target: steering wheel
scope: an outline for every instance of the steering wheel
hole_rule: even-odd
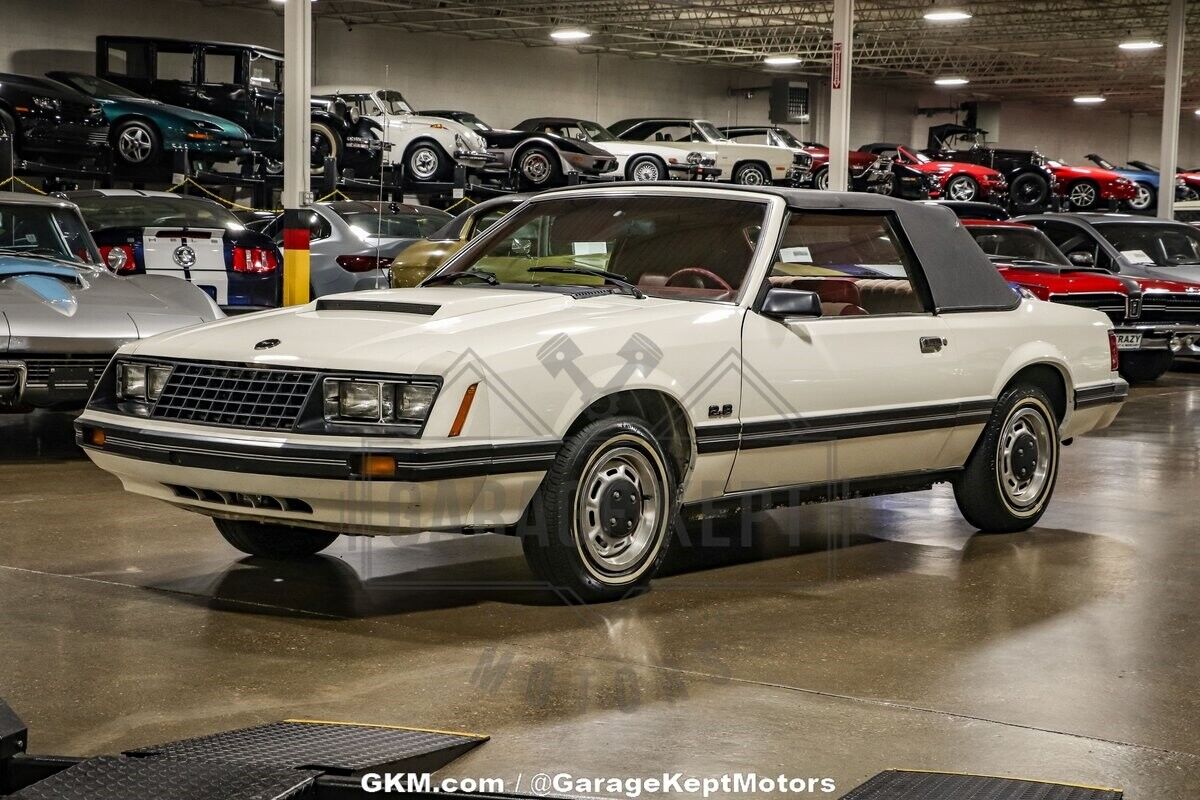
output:
[[[676,283],[677,279],[682,280],[689,279],[691,284],[690,288],[709,288],[727,291],[733,291],[733,287],[717,274],[705,268],[694,267],[681,269],[671,274],[663,285],[668,286],[680,286],[684,284]]]

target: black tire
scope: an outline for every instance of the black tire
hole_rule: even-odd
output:
[[[981,193],[980,187],[977,181],[969,175],[961,174],[952,177],[947,183],[943,193],[944,199],[967,202],[978,200]]]
[[[828,167],[822,167],[812,174],[811,185],[813,189],[824,190],[828,189]]]
[[[536,522],[520,530],[524,552],[531,569],[567,601],[600,602],[618,599],[644,591],[665,558],[673,536],[674,522],[678,511],[677,482],[667,454],[644,420],[631,416],[617,416],[590,423],[566,439],[534,499],[532,510]],[[653,476],[638,483],[605,483],[609,476],[629,474],[608,470],[608,459],[628,458],[631,464],[641,460]],[[607,562],[595,551],[606,546],[600,539],[611,536],[615,557],[627,553],[632,560],[626,566]],[[580,524],[586,524],[589,517],[600,529],[590,544]],[[593,513],[583,507],[589,486],[599,500]],[[646,513],[653,513],[653,524],[645,525]],[[616,547],[628,538],[624,551]],[[637,492],[621,492],[633,486]],[[634,538],[643,533],[642,543]],[[605,516],[614,524],[606,525]]]
[[[1006,390],[1001,396],[963,471],[954,483],[955,498],[961,513],[968,522],[981,531],[1006,533],[1026,530],[1036,524],[1044,512],[1052,495],[1058,472],[1060,444],[1057,421],[1051,401],[1041,389],[1027,385],[1016,385]],[[1036,430],[1034,419],[1040,419],[1047,435],[1022,434],[1016,426],[1023,423]],[[1025,476],[1033,476],[1027,487],[1034,492],[1027,498],[1013,497]],[[1017,486],[1010,491],[1001,487],[1007,479],[1018,480]],[[1044,452],[1048,463],[1043,470],[1040,459]]]
[[[1067,193],[1068,203],[1073,211],[1087,211],[1095,208],[1101,203],[1099,186],[1095,182],[1088,180],[1081,180],[1068,187]]]
[[[771,176],[767,167],[759,162],[745,162],[736,166],[732,175],[732,182],[739,185],[768,186],[772,184]]]
[[[421,140],[411,144],[405,154],[404,169],[407,176],[418,182],[432,182],[444,179],[451,168],[451,159],[435,141]]]
[[[519,152],[513,162],[519,186],[525,190],[539,190],[562,184],[562,171],[559,155],[545,146],[533,146]]]
[[[336,161],[340,160],[342,147],[339,135],[325,123],[319,122],[311,123],[310,137],[311,167],[318,169],[323,169],[326,157],[331,157]]]
[[[1158,379],[1170,369],[1174,361],[1174,354],[1168,350],[1162,351],[1130,352],[1120,353],[1119,374],[1131,383],[1138,383],[1151,382]]]
[[[110,135],[112,148],[118,162],[128,167],[143,167],[157,162],[162,155],[161,137],[155,126],[146,121],[134,119],[125,121],[115,126]]]
[[[1131,200],[1125,202],[1130,210],[1136,213],[1153,213],[1156,206],[1157,197],[1157,193],[1154,187],[1146,183],[1140,182],[1136,182],[1137,195]]]
[[[1023,173],[1013,178],[1009,188],[1009,195],[1011,204],[1014,210],[1020,213],[1029,213],[1043,210],[1049,203],[1050,199],[1049,184],[1044,176],[1031,173]]]
[[[639,155],[630,160],[625,167],[626,179],[634,182],[667,180],[669,176],[665,163],[655,156],[647,155]]]
[[[250,555],[283,560],[307,558],[312,556],[331,545],[339,537],[336,533],[276,524],[214,518],[215,525],[227,542],[237,549]]]

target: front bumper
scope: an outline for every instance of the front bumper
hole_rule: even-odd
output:
[[[5,354],[0,357],[0,410],[27,410],[33,408],[71,410],[84,408],[96,383],[111,359],[112,352],[77,356],[32,354],[25,356],[18,354]]]
[[[487,166],[492,162],[499,160],[497,156],[490,152],[485,150],[474,150],[456,149],[453,154],[454,162],[470,169],[481,169]]]
[[[668,178],[679,180],[704,180],[709,181],[716,180],[720,176],[722,171],[719,167],[697,164],[667,164]]]
[[[416,441],[407,446],[387,438],[282,435],[140,419],[92,409],[76,420],[76,440],[98,466],[120,477],[126,489],[212,516],[274,521],[347,533],[391,533],[433,530],[492,529],[517,523],[560,446],[557,441],[475,442],[437,446]],[[365,457],[395,459],[395,473],[387,478],[365,477]]]

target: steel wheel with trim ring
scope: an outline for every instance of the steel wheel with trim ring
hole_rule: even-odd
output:
[[[161,153],[160,139],[156,130],[147,123],[136,119],[120,124],[113,133],[113,147],[121,162],[133,166],[140,166],[155,161]]]
[[[520,153],[516,163],[516,169],[521,187],[529,189],[540,189],[555,185],[561,181],[561,168],[559,164],[557,155],[542,147],[532,147]]]
[[[1081,181],[1070,187],[1068,194],[1068,201],[1073,209],[1079,211],[1092,209],[1099,203],[1100,195],[1098,187],[1092,181]]]
[[[763,186],[771,184],[771,177],[766,167],[756,162],[740,164],[735,170],[732,177],[734,184],[754,186]]]
[[[1029,385],[1016,385],[1003,393],[962,473],[954,483],[955,497],[961,512],[968,522],[980,530],[992,532],[1013,532],[1025,530],[1036,524],[1048,505],[1058,474],[1060,444],[1057,420],[1050,401],[1042,389]]]
[[[813,175],[812,182],[813,188],[819,190],[827,190],[829,186],[829,176],[827,168],[822,168]]]
[[[944,193],[947,198],[954,201],[968,202],[975,200],[979,194],[979,185],[970,175],[961,174],[953,177],[948,181]]]
[[[1140,182],[1135,182],[1135,197],[1127,201],[1127,203],[1130,209],[1136,212],[1142,212],[1150,210],[1154,206],[1156,199],[1156,193],[1153,187],[1147,184]]]
[[[626,169],[627,179],[636,182],[666,180],[666,170],[660,161],[653,156],[641,155],[631,160]]]
[[[524,552],[532,570],[567,602],[594,602],[618,599],[644,590],[664,559],[670,543],[677,506],[675,477],[666,453],[645,421],[629,415],[595,421],[566,439],[534,500],[534,512],[541,515],[539,523],[521,531]]]
[[[438,180],[445,173],[447,160],[438,146],[432,142],[424,141],[413,145],[407,153],[405,164],[408,175],[417,181],[426,182]]]

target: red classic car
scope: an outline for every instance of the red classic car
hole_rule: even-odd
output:
[[[1072,210],[1083,211],[1094,209],[1106,202],[1120,203],[1132,200],[1137,196],[1137,188],[1134,182],[1113,171],[1097,167],[1081,167],[1068,165],[1056,160],[1047,160],[1045,166],[1053,172],[1057,180],[1056,192],[1066,198]]]
[[[1131,382],[1156,380],[1171,367],[1175,352],[1189,350],[1192,342],[1200,339],[1200,326],[1187,320],[1187,315],[1152,303],[1152,296],[1158,293],[1185,293],[1192,284],[1115,275],[1104,270],[1074,266],[1044,233],[1028,224],[1005,220],[963,218],[962,223],[1007,280],[1026,289],[1041,300],[1096,309],[1112,318],[1120,352],[1120,373]]]
[[[882,142],[863,145],[859,151],[878,156],[883,155],[922,174],[932,176],[937,182],[929,188],[929,198],[934,199],[945,199],[957,201],[1004,201],[1008,190],[1008,182],[999,171],[982,165],[966,162],[936,160],[903,145]]]
[[[892,174],[887,165],[887,159],[882,159],[877,155],[852,149],[849,153],[849,173],[852,191],[872,191],[882,193],[889,193]],[[828,189],[828,164],[830,156],[829,147],[815,142],[803,142],[803,150],[812,157],[810,187],[822,190]]]

